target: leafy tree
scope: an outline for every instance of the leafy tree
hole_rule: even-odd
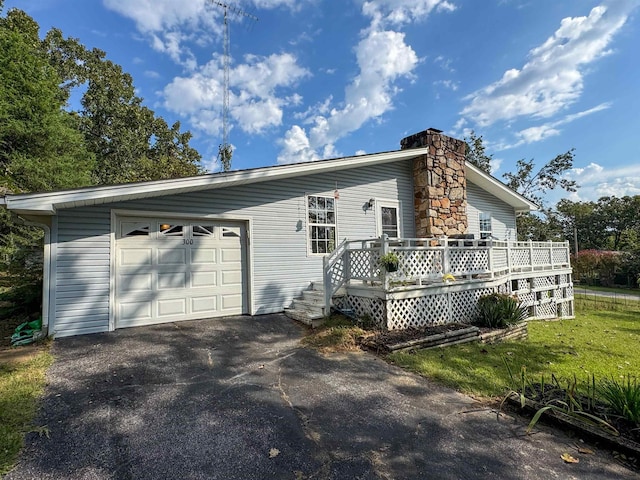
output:
[[[0,19],[0,117],[0,187],[3,193],[43,191],[87,185],[91,183],[94,158],[87,148],[79,128],[78,117],[62,109],[67,99],[59,87],[60,79],[40,47],[37,23],[21,11],[14,9]],[[13,213],[0,208],[0,265],[4,280],[13,285],[12,294],[26,311],[39,309],[40,297],[42,234],[40,230],[23,224]]]
[[[568,238],[563,236],[563,226],[559,217],[551,209],[542,211],[542,215],[537,213],[531,214],[519,214],[516,219],[517,223],[518,240],[523,241],[531,240],[536,241],[563,241]]]
[[[640,211],[640,196],[631,197],[625,196],[621,198],[613,196],[614,197],[603,197],[598,200],[595,210],[597,215],[603,220],[606,230],[609,235],[610,241],[609,248],[613,250],[619,250],[626,232],[630,232],[640,228],[640,218],[637,216]]]
[[[39,47],[38,25],[21,11],[13,9],[9,12],[6,18],[0,18],[0,83],[3,87],[0,91],[0,159],[2,187],[12,192],[41,191],[87,185],[91,183],[91,171],[93,167],[93,157],[86,148],[83,136],[78,129],[78,117],[63,110],[65,99],[59,88],[60,79]]]
[[[487,173],[491,174],[491,162],[493,158],[493,155],[487,155],[482,136],[476,136],[475,132],[471,131],[469,138],[464,139],[466,143],[466,161],[476,166]]]
[[[143,104],[143,100],[135,94],[132,78],[118,65],[106,59],[106,54],[99,49],[88,50],[76,39],[63,37],[61,30],[53,29],[41,41],[37,22],[20,9],[12,9],[4,16],[0,16],[0,194],[55,190],[90,185],[181,177],[202,174],[199,153],[189,145],[191,133],[180,131],[179,121],[170,126]],[[38,309],[40,298],[42,231],[23,224],[14,214],[0,208],[0,272],[3,281],[9,281],[26,311]],[[80,109],[74,112],[67,103],[71,94],[82,88]],[[4,3],[0,0],[0,13]]]
[[[72,89],[87,85],[81,100],[82,109],[78,112],[80,119],[80,127],[91,150],[95,153],[97,161],[93,180],[99,184],[125,183],[135,181],[193,176],[203,173],[200,164],[200,154],[188,144],[192,134],[180,131],[180,123],[176,122],[170,127],[150,109],[143,105],[143,99],[136,95],[132,77],[123,71],[120,66],[108,60],[105,53],[98,49],[87,50],[77,39],[65,38],[60,30],[52,29],[42,41],[52,65],[62,78],[62,89],[68,96]]]
[[[597,211],[597,204],[594,202],[574,202],[567,199],[563,199],[556,204],[556,209],[561,220],[564,238],[570,241],[571,249],[575,252],[574,235],[578,237],[578,247],[580,250],[587,249],[594,249],[599,250],[605,248],[607,239],[606,226],[603,222],[604,220]]]
[[[564,174],[573,167],[574,149],[570,150],[557,156],[545,164],[536,172],[534,172],[536,166],[533,159],[527,160],[521,159],[517,161],[515,173],[506,173],[502,176],[507,180],[507,186],[541,206],[544,206],[543,197],[548,191],[559,187],[568,192],[576,192],[578,188],[576,181],[563,178]]]
[[[543,198],[548,191],[559,187],[568,192],[577,192],[578,185],[575,181],[564,178],[564,174],[572,168],[574,155],[572,149],[557,156],[535,171],[536,166],[533,159],[527,160],[521,159],[517,161],[515,173],[506,173],[502,176],[507,180],[507,186],[541,206],[539,222],[530,218],[537,215],[529,213],[517,216],[517,223],[519,239],[538,239],[551,236],[558,237],[561,233],[557,221],[552,223],[553,216],[551,211],[545,204]],[[540,226],[546,217],[548,224],[542,229],[532,227]],[[553,225],[553,231],[548,230]]]
[[[529,160],[522,159],[517,161],[515,174],[510,172],[503,175],[506,180],[507,186],[533,201],[541,207],[539,212],[518,215],[517,220],[518,240],[548,240],[559,241],[563,239],[563,217],[557,215],[544,203],[543,198],[548,191],[559,187],[569,192],[576,192],[578,187],[577,182],[565,178],[564,174],[573,167],[574,150],[572,149],[555,157],[536,171],[536,165],[533,159]],[[491,173],[491,163],[493,156],[486,153],[483,137],[477,135],[472,131],[469,139],[464,138],[467,144],[466,160],[488,173]]]
[[[640,248],[640,220],[637,214],[640,209],[640,196],[632,196],[618,197],[602,197],[596,202],[574,202],[564,199],[559,202],[556,208],[565,226],[565,236],[571,239],[573,235],[573,228],[576,228],[581,249],[600,249],[631,251]]]

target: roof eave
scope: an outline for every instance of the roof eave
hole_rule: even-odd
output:
[[[70,208],[169,195],[209,189],[215,189],[287,178],[333,171],[410,159],[428,153],[428,147],[408,150],[403,150],[288,165],[276,166],[184,178],[108,186],[100,186],[66,191],[16,195],[8,195],[5,200],[7,208],[21,214],[55,215],[59,209]]]

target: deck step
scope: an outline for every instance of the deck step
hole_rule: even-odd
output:
[[[285,308],[284,312],[286,316],[290,318],[310,326],[313,328],[317,328],[324,323],[324,315],[320,314],[312,314],[304,310],[293,308]]]
[[[324,314],[324,303],[318,303],[304,299],[294,299],[292,307],[296,309],[306,310],[312,312],[319,312],[320,314]]]
[[[303,300],[320,305],[324,305],[324,292],[316,290],[306,290],[302,292],[302,296]]]

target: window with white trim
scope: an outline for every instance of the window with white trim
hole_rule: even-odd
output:
[[[381,220],[381,225],[382,233],[387,235],[390,238],[395,238],[399,237],[398,208],[394,206],[381,206],[380,212]]]
[[[159,227],[160,237],[184,237],[184,226],[179,224],[161,223]]]
[[[192,227],[192,233],[193,237],[212,237],[214,234],[214,225],[197,224],[193,224]]]
[[[491,238],[492,234],[492,222],[491,213],[481,212],[479,214],[479,222],[480,238],[482,239]]]
[[[335,249],[336,241],[336,204],[335,199],[331,197],[315,196],[309,195],[307,198],[309,251],[314,254],[323,254],[330,253]]]
[[[127,237],[146,236],[148,237],[150,234],[150,222],[121,222],[121,238]]]

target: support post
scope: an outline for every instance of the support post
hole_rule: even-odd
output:
[[[495,275],[494,269],[492,264],[493,262],[493,239],[491,238],[489,239],[487,255],[488,268],[490,272],[490,276],[492,279],[496,276]]]
[[[531,268],[531,272],[535,270],[534,264],[533,245],[533,241],[531,240],[529,240],[529,263]]]
[[[333,287],[331,283],[331,275],[330,271],[328,267],[328,257],[324,255],[323,260],[323,279],[325,311],[324,312],[325,316],[328,316],[330,314],[332,293]]]
[[[381,250],[380,256],[382,257],[388,253],[389,253],[389,249],[388,238],[387,234],[382,234],[380,238]],[[389,288],[389,276],[387,271],[385,267],[380,266],[382,274],[383,280],[383,287],[386,292]]]

